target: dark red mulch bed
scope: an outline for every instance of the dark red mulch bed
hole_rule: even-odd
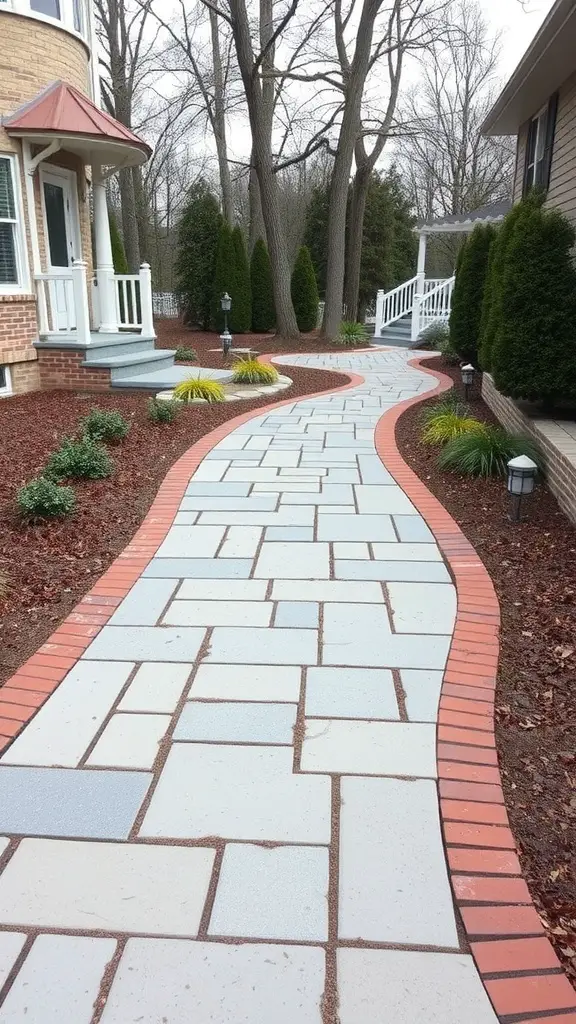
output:
[[[148,395],[137,394],[93,395],[54,391],[28,395],[0,402],[0,571],[8,573],[10,588],[7,599],[0,602],[0,683],[5,681],[44,641],[128,543],[147,512],[168,469],[192,444],[219,424],[246,411],[270,404],[270,396],[256,400],[189,408],[171,425],[157,425],[147,420]],[[127,438],[111,451],[117,467],[109,480],[76,483],[77,510],[72,518],[27,528],[16,519],[14,500],[18,487],[40,473],[46,460],[64,436],[76,432],[80,420],[93,406],[118,410],[133,423]],[[347,384],[348,377],[329,371],[289,368],[294,385],[278,397],[290,398]]]
[[[507,807],[520,852],[523,870],[534,900],[557,951],[573,983],[576,974],[576,531],[546,487],[541,485],[526,507],[526,520],[519,524],[508,520],[509,503],[503,479],[478,481],[439,471],[435,453],[419,442],[421,405],[407,411],[399,420],[396,437],[403,456],[447,509],[479,553],[495,585],[501,606],[502,620],[501,654],[497,695],[497,743]],[[475,417],[493,422],[492,414],[479,397],[479,381],[470,404]],[[423,363],[451,376],[461,391],[460,372],[436,358]]]
[[[191,330],[181,324],[180,320],[162,319],[155,322],[155,328],[157,333],[156,348],[175,349],[180,346],[190,348],[196,351],[200,365],[220,368],[224,365],[221,353],[221,345],[218,334]],[[338,352],[342,349],[319,339],[319,332],[315,331],[309,334],[303,335],[300,341],[287,343],[281,341],[273,334],[260,335],[254,334],[235,335],[233,345],[244,348],[252,347],[259,353],[271,352],[278,353]]]

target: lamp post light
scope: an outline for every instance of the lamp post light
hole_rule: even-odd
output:
[[[461,367],[461,376],[465,391],[465,400],[468,401],[469,391],[473,385],[475,370],[472,364],[467,364]]]
[[[222,342],[223,356],[224,360],[226,360],[230,352],[232,345],[232,337],[228,329],[228,314],[231,310],[232,300],[227,292],[221,297],[221,308],[224,314],[224,332],[220,337]]]
[[[513,513],[510,518],[516,522],[520,521],[521,516],[520,512],[521,508],[522,496],[533,493],[538,468],[535,462],[524,454],[508,461],[508,474],[507,489],[513,499]]]

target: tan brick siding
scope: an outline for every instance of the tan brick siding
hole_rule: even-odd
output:
[[[30,347],[32,342],[38,339],[35,301],[33,296],[0,296],[0,364],[14,363],[23,360],[36,360],[35,350]]]
[[[22,362],[11,367],[12,388],[14,395],[34,391],[40,389],[40,375],[38,362]]]
[[[82,367],[85,356],[84,352],[80,352],[51,349],[43,350],[39,349],[38,356],[41,384],[43,388],[58,388],[74,390],[100,391],[109,390],[110,386],[110,370],[92,370]]]
[[[557,499],[560,506],[572,521],[576,523],[576,443],[572,444],[567,433],[563,438],[564,432],[552,421],[547,420],[539,421],[532,420],[524,414],[512,400],[501,395],[497,390],[490,375],[484,373],[482,384],[482,396],[501,424],[513,433],[524,434],[532,438],[541,449],[545,463],[545,469],[548,486]]]

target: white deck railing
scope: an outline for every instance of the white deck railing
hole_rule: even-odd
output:
[[[143,334],[153,334],[153,303],[150,268],[148,264],[142,264],[139,275],[114,275],[117,320],[119,329],[141,330]]]
[[[74,261],[70,269],[34,275],[37,299],[40,337],[59,334],[70,336],[82,343],[90,343],[90,317],[87,287],[87,264],[83,261]]]
[[[455,276],[440,281],[421,298],[419,306],[419,319],[416,337],[431,324],[435,322],[446,322],[450,317],[452,295],[455,281]]]
[[[413,305],[415,289],[418,278],[415,276],[394,289],[386,293],[382,290],[378,291],[376,305],[375,328],[375,335],[379,336],[383,328],[391,324],[411,312]]]

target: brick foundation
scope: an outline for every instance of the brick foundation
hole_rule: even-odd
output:
[[[37,349],[41,387],[47,389],[59,389],[101,391],[109,390],[111,385],[111,375],[109,369],[90,369],[82,366],[85,356],[85,351],[69,351],[62,349],[42,349]]]
[[[547,483],[562,509],[572,521],[576,523],[576,429],[574,423],[567,422],[564,427],[561,421],[546,419],[533,420],[520,409],[513,400],[502,395],[496,388],[490,375],[484,373],[482,385],[482,397],[503,426],[511,432],[529,436],[540,448],[544,458]]]

